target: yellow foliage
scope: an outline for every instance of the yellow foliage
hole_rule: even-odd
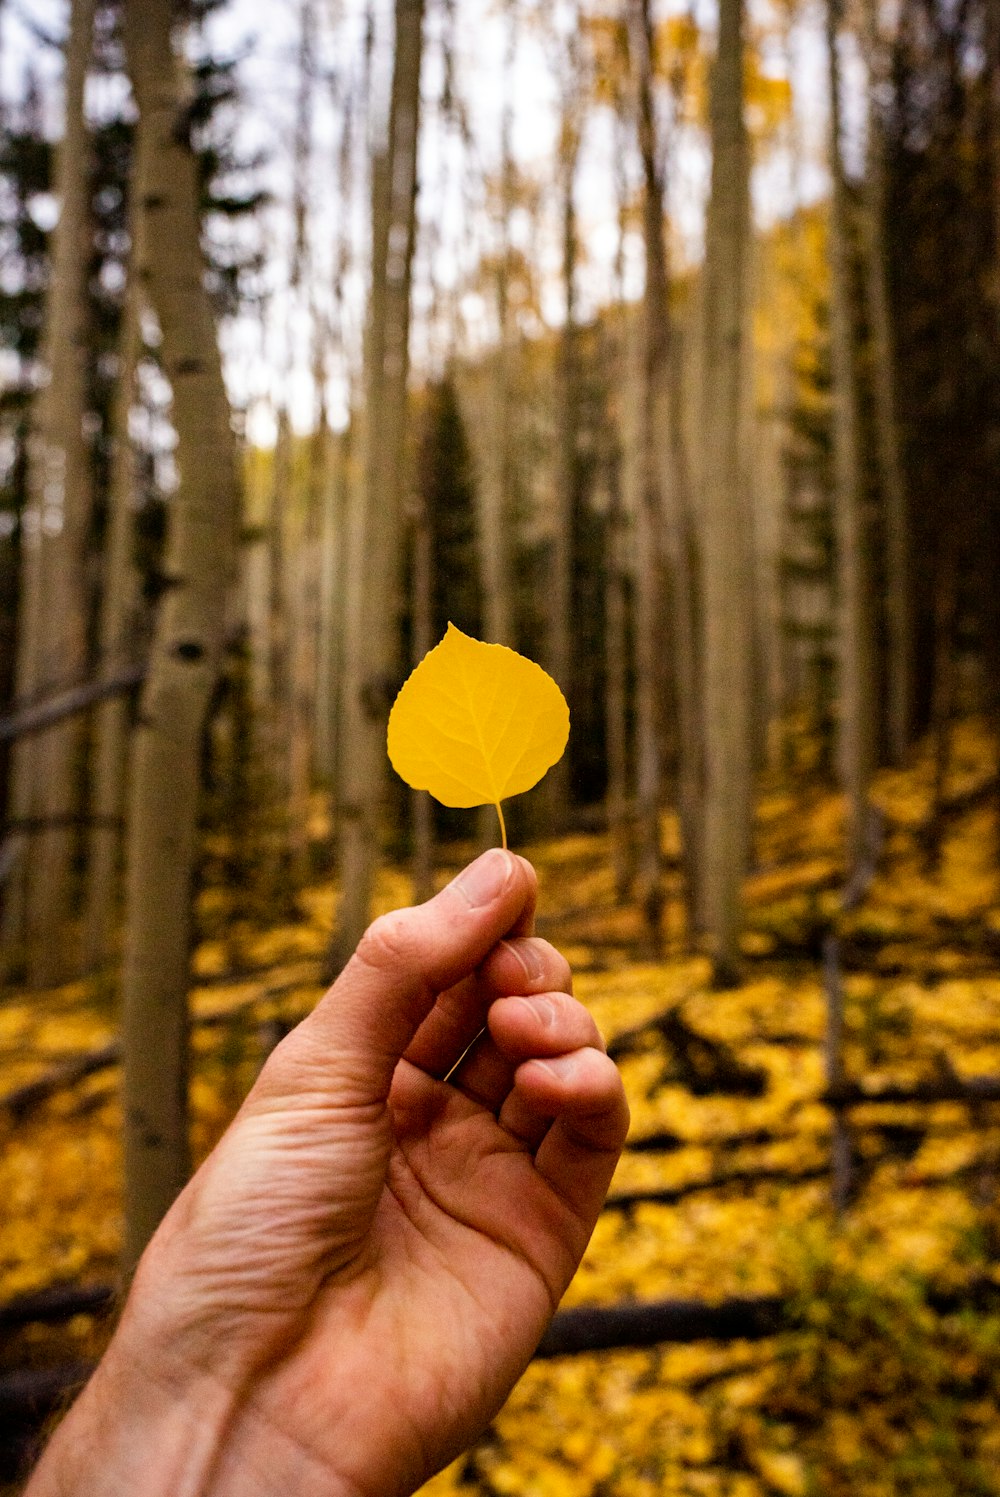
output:
[[[752,958],[744,984],[726,993],[711,989],[709,962],[684,950],[676,907],[667,915],[668,954],[662,962],[637,962],[629,951],[640,929],[635,909],[616,907],[607,837],[571,836],[530,849],[540,873],[540,929],[577,959],[576,992],[611,1039],[677,1008],[692,1030],[767,1072],[764,1096],[693,1095],[676,1075],[671,1047],[652,1030],[621,1063],[633,1113],[633,1139],[665,1131],[675,1142],[663,1152],[626,1151],[611,1192],[675,1190],[677,1200],[604,1212],[565,1302],[571,1306],[672,1296],[717,1300],[732,1294],[782,1293],[804,1298],[804,1326],[761,1343],[679,1345],[533,1363],[476,1451],[427,1486],[429,1497],[458,1497],[469,1491],[580,1497],[812,1494],[822,1497],[931,1497],[992,1490],[986,1482],[964,1486],[940,1453],[942,1420],[988,1474],[1000,1468],[995,1396],[984,1394],[1000,1335],[994,1322],[965,1319],[946,1341],[918,1297],[907,1303],[904,1287],[916,1279],[947,1288],[999,1272],[981,1244],[999,1228],[989,1198],[1000,1157],[1000,1118],[957,1104],[856,1108],[849,1122],[867,1180],[844,1222],[832,1223],[828,1180],[795,1178],[828,1163],[831,1116],[823,1103],[824,994],[816,963],[767,955]],[[945,1057],[959,1074],[1000,1072],[1000,973],[990,967],[988,931],[1000,925],[993,826],[978,802],[951,823],[939,869],[927,873],[912,830],[927,813],[927,763],[880,778],[877,793],[889,826],[883,870],[862,907],[842,922],[846,938],[866,937],[873,961],[845,977],[845,1026],[850,1073],[920,1080]],[[107,1280],[114,1270],[119,1237],[120,1173],[117,1074],[112,1068],[54,1096],[16,1124],[0,1111],[0,1297],[40,1287],[57,1279]],[[212,939],[197,952],[192,1096],[194,1153],[202,1158],[231,1117],[259,1067],[261,1021],[298,1019],[320,996],[320,965],[333,921],[335,891],[326,882],[304,892],[301,921],[248,934],[246,961],[265,971],[226,981],[226,946]],[[748,887],[754,929],[780,945],[812,911],[836,908],[843,810],[837,795],[780,788],[763,796],[758,823],[759,873]],[[0,1004],[4,1089],[35,1079],[66,1058],[104,1045],[114,1036],[112,1005],[96,985],[75,984],[48,994],[9,993]],[[950,795],[982,785],[992,749],[980,731],[959,733]],[[965,1380],[970,1394],[920,1402],[907,1391],[938,1358],[944,1382]],[[88,1316],[61,1330],[58,1356],[92,1354],[101,1336]],[[409,872],[397,867],[381,873],[375,903],[385,910],[409,900]],[[701,1188],[731,1172],[766,1170],[786,1177],[713,1189]],[[956,932],[983,931],[979,949],[956,946],[943,979],[941,961]],[[899,1477],[919,1449],[917,1485]],[[912,1141],[905,1149],[885,1145],[889,1130]],[[40,1339],[18,1354],[52,1354]],[[891,976],[878,964],[892,952]]]
[[[477,641],[450,624],[442,641],[418,664],[400,690],[388,719],[388,753],[396,772],[414,788],[427,790],[446,806],[467,808],[495,804],[503,827],[500,801],[532,788],[563,754],[569,734],[569,710],[560,688],[539,665],[505,646]]]

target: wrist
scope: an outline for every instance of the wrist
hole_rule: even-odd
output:
[[[233,1415],[233,1400],[228,1390],[205,1379],[181,1388],[158,1380],[155,1366],[156,1348],[149,1348],[149,1362],[137,1364],[115,1339],[90,1380],[60,1424],[41,1459],[24,1497],[167,1497],[208,1497]]]
[[[289,1497],[359,1497],[359,1492],[290,1439],[285,1432],[256,1417],[252,1397],[238,1398],[223,1382],[201,1374],[165,1373],[167,1347],[148,1346],[139,1354],[131,1326],[124,1322],[95,1372],[56,1430],[28,1485],[23,1497]]]

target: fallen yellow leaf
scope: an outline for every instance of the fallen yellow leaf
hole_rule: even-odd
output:
[[[507,836],[500,801],[532,788],[563,754],[569,734],[569,708],[557,684],[539,665],[507,647],[475,640],[450,624],[442,641],[418,664],[400,690],[389,717],[387,743],[390,760],[398,775],[414,788],[427,790],[446,806],[468,808],[490,803],[497,807],[504,847]]]

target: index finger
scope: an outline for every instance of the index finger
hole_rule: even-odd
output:
[[[289,1063],[314,1058],[319,1077],[310,1077],[310,1085],[337,1092],[337,1098],[363,1104],[386,1100],[395,1067],[439,995],[471,974],[501,938],[532,924],[537,884],[531,864],[503,849],[491,849],[473,862],[424,905],[397,910],[374,921],[336,982],[297,1031],[296,1055],[285,1050]]]

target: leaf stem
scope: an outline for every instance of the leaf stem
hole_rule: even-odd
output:
[[[502,847],[506,850],[508,846],[505,822],[503,814],[499,800],[495,804],[497,811],[499,820],[502,839]]]

